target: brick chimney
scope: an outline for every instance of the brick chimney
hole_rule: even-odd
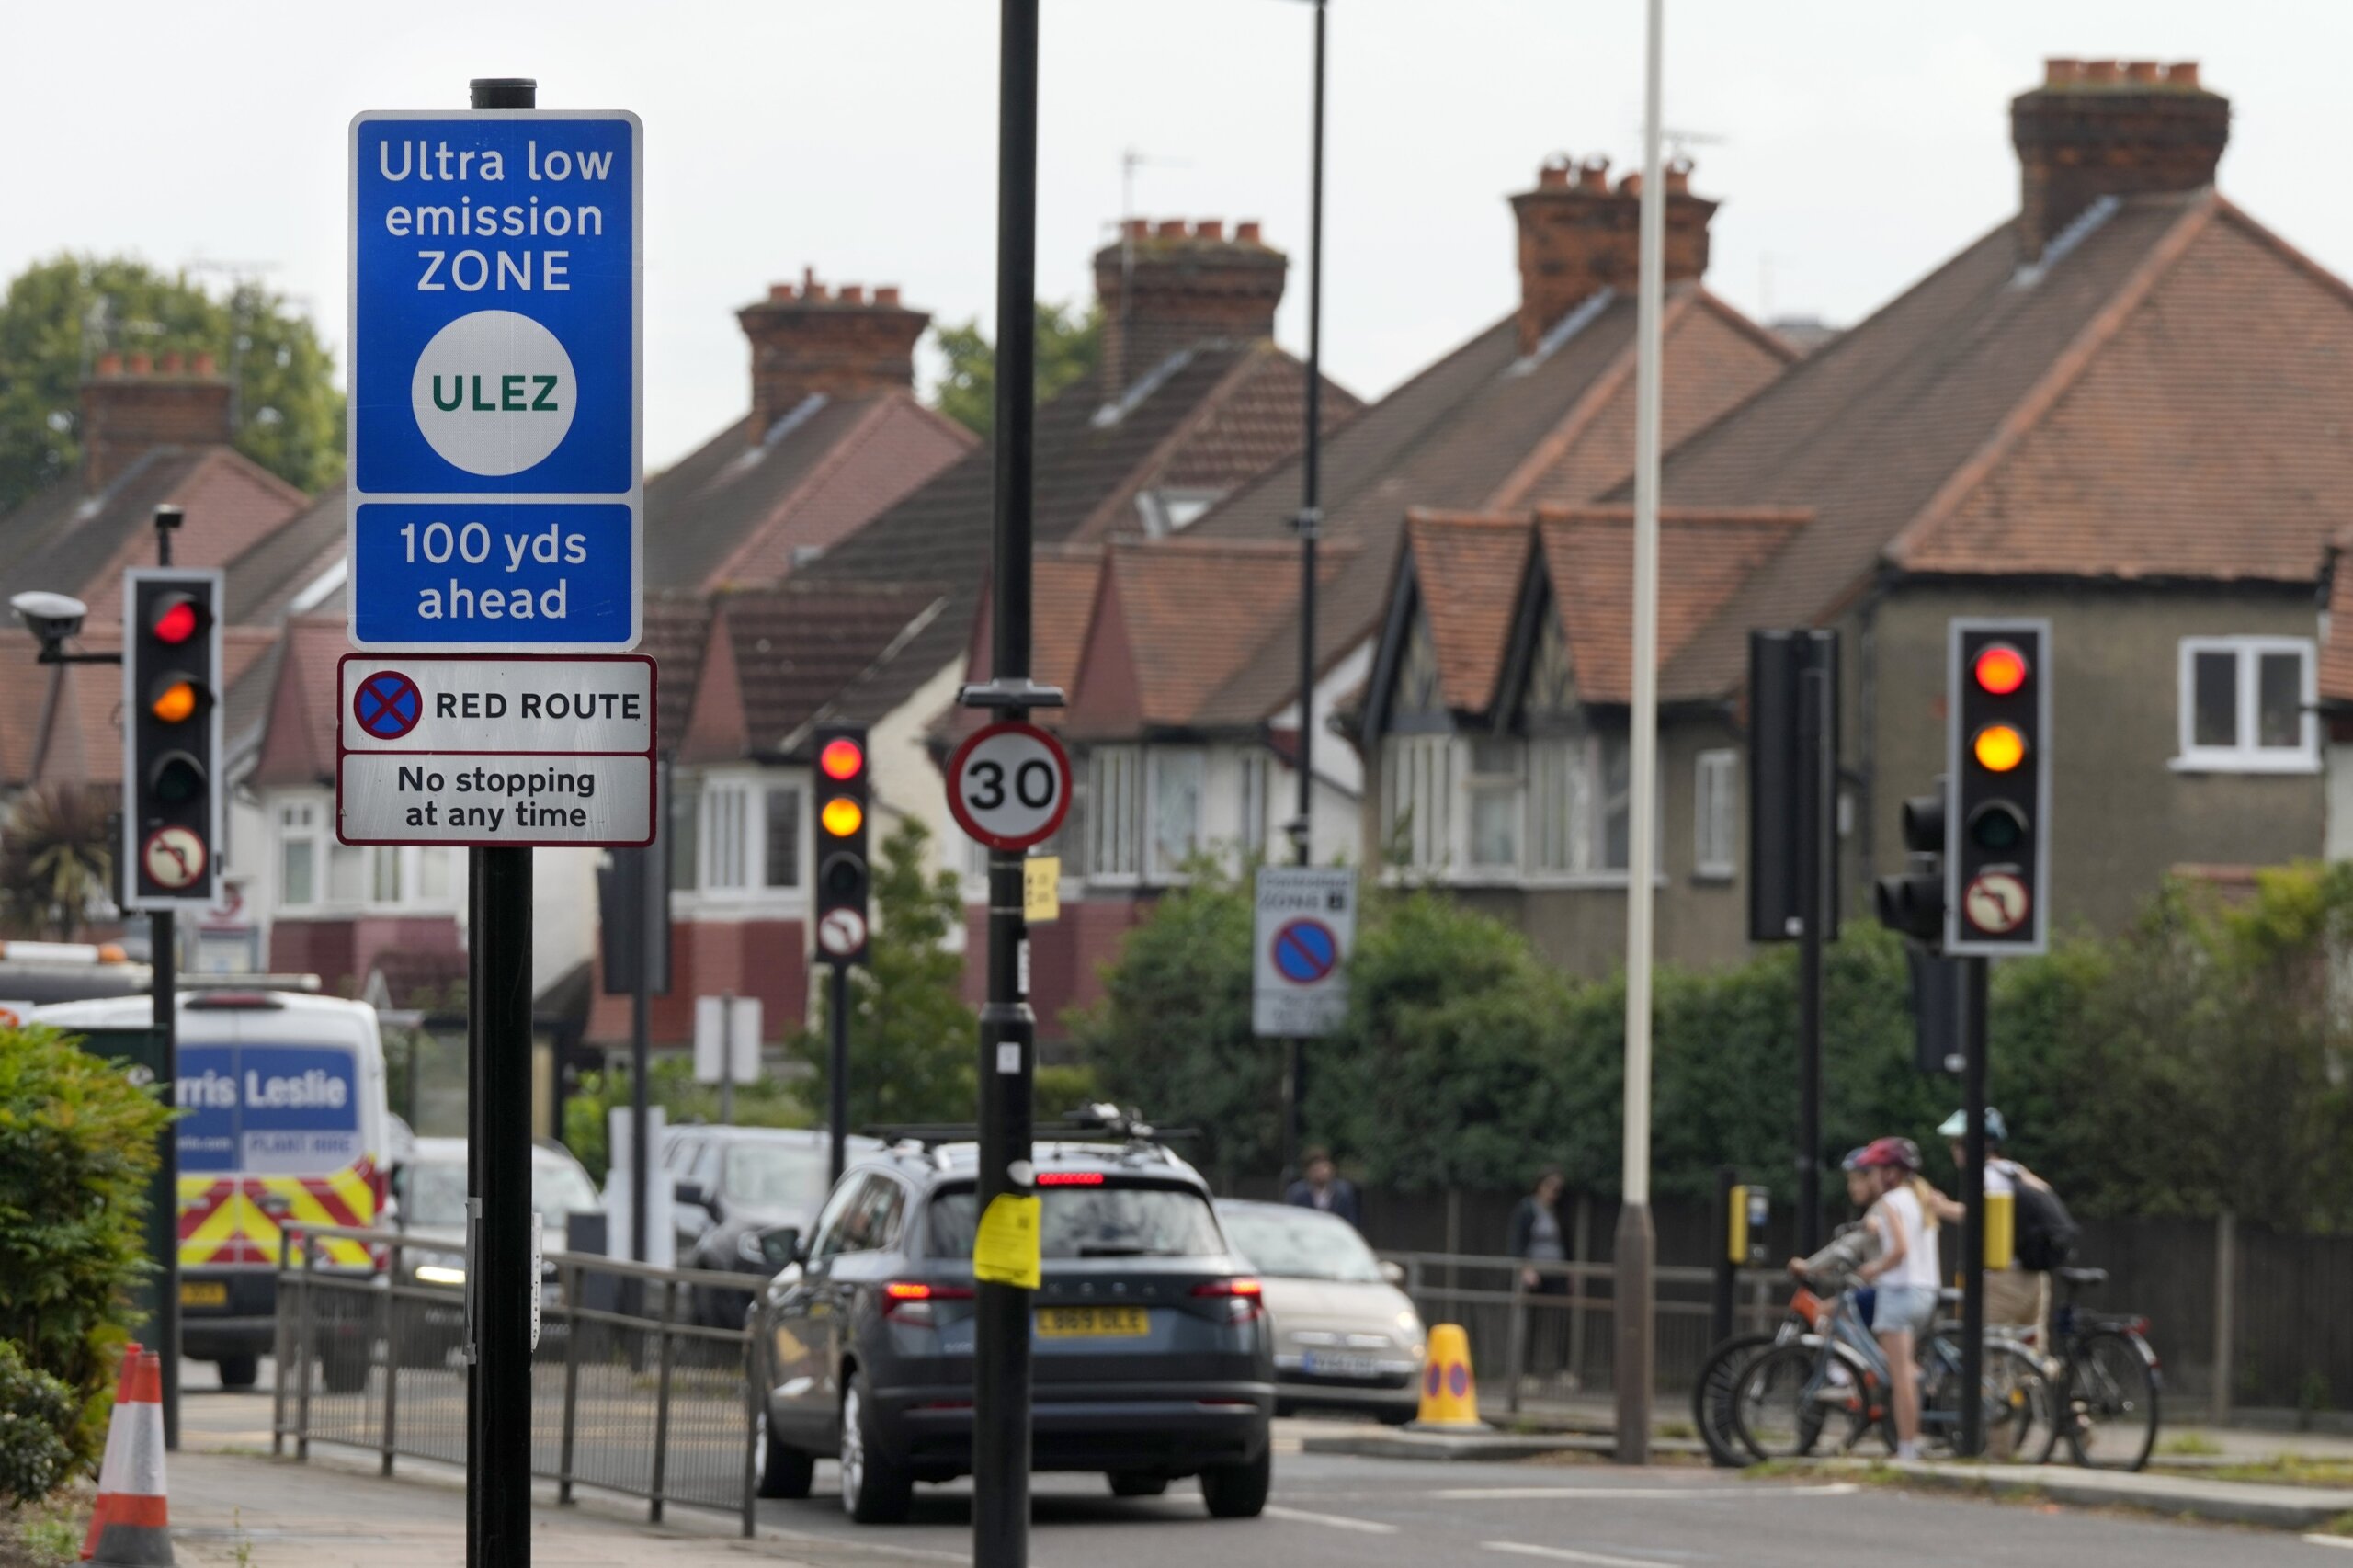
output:
[[[1210,342],[1250,342],[1272,337],[1275,313],[1286,285],[1287,256],[1264,243],[1257,221],[1237,222],[1229,236],[1222,220],[1159,222],[1131,218],[1118,239],[1094,255],[1095,278],[1102,313],[1102,393],[1108,402],[1178,351]]]
[[[1552,326],[1605,287],[1631,295],[1636,287],[1639,265],[1640,175],[1630,175],[1611,186],[1607,158],[1589,158],[1581,165],[1563,154],[1541,165],[1537,187],[1510,198],[1518,222],[1522,292],[1518,320],[1521,352],[1533,353]],[[1690,162],[1677,159],[1666,167],[1665,278],[1669,285],[1701,278],[1709,261],[1709,222],[1719,203],[1689,192]]]
[[[759,444],[777,423],[813,393],[851,398],[893,388],[913,389],[914,348],[930,321],[928,313],[904,306],[897,286],[877,287],[870,296],[863,285],[846,285],[835,290],[818,280],[812,267],[797,290],[790,282],[774,285],[766,300],[741,309],[737,316],[751,345],[753,417],[748,434],[753,444]]]
[[[2050,59],[2043,85],[2020,95],[2012,103],[2013,141],[2020,160],[2022,194],[2019,236],[2024,261],[2034,262],[2067,224],[2100,198],[2193,191],[2211,186],[2229,136],[2229,99],[2201,86],[2198,64]]]
[[[92,491],[102,489],[150,449],[164,446],[226,445],[233,438],[230,388],[209,352],[185,358],[177,352],[166,352],[159,365],[142,352],[128,357],[110,351],[100,357],[91,376],[82,385],[79,431],[85,483]]]

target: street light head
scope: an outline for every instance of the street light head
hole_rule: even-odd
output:
[[[83,601],[63,594],[35,590],[14,595],[9,605],[34,637],[45,645],[52,647],[79,633],[88,608]]]

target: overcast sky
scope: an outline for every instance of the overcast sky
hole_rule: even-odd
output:
[[[648,463],[670,462],[747,405],[744,348],[732,312],[809,264],[832,281],[895,282],[942,322],[992,314],[996,6],[986,0],[621,0],[63,4],[6,0],[0,102],[8,170],[0,218],[0,273],[62,250],[134,253],[165,267],[236,262],[311,307],[339,359],[346,335],[346,122],[359,108],[461,108],[470,75],[536,74],[545,107],[634,108],[646,125]],[[1711,285],[1752,313],[1855,321],[2017,206],[2006,100],[2039,79],[2044,55],[2198,59],[2237,113],[2222,187],[2339,275],[2353,275],[2353,208],[2341,199],[2353,7],[2342,0],[1982,0],[1960,6],[1854,0],[1668,0],[1667,124],[1695,133],[1696,188],[1720,199]],[[1508,196],[1555,150],[1637,159],[1641,99],[1641,0],[1332,0],[1326,369],[1352,390],[1374,396],[1513,306],[1517,291]],[[1091,293],[1090,256],[1121,210],[1123,150],[1135,150],[1139,215],[1264,219],[1268,240],[1303,261],[1311,13],[1303,0],[1044,0],[1039,289],[1051,300]],[[1304,269],[1295,267],[1279,335],[1304,347]]]

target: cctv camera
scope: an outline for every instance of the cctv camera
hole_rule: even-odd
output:
[[[14,596],[9,603],[32,634],[43,643],[53,646],[79,633],[88,608],[82,601],[66,595],[45,591],[29,591]]]

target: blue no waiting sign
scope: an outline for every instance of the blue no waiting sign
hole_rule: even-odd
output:
[[[352,388],[348,462],[350,637],[358,647],[459,651],[616,652],[635,646],[642,624],[642,126],[627,111],[363,112],[350,125]]]
[[[1345,963],[1354,940],[1357,889],[1355,873],[1343,868],[1263,867],[1257,871],[1255,889],[1253,1008],[1254,1034],[1268,1038],[1315,1038],[1336,1032],[1347,1016],[1347,998]]]

